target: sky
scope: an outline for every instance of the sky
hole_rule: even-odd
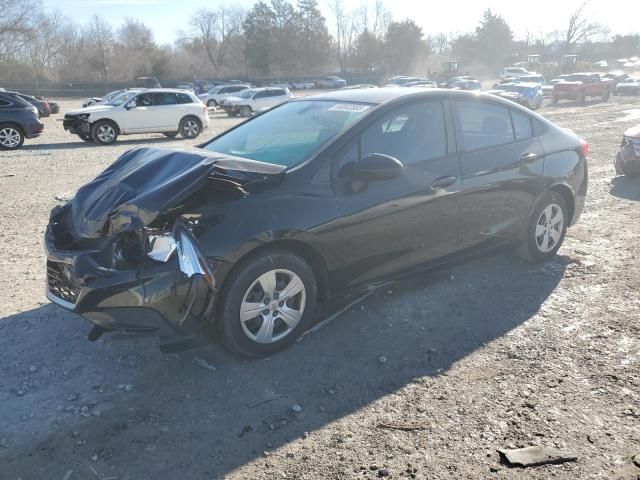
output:
[[[517,38],[522,38],[529,32],[534,35],[545,32],[565,29],[570,15],[584,0],[465,0],[443,1],[411,0],[386,0],[386,5],[395,20],[412,19],[422,27],[425,34],[446,33],[461,33],[474,30],[483,12],[487,8],[503,16],[511,26]],[[95,14],[99,14],[115,26],[120,25],[125,17],[132,17],[142,21],[152,29],[158,43],[170,43],[175,40],[179,29],[187,30],[189,19],[198,8],[215,8],[221,4],[236,4],[249,8],[255,1],[251,0],[80,0],[42,0],[45,8],[51,10],[58,9],[65,15],[85,23]],[[639,0],[591,0],[588,11],[593,19],[608,26],[613,33],[627,34],[639,32],[638,16],[640,4],[632,15],[629,7]],[[328,6],[330,0],[318,0],[329,26],[332,31],[331,11]],[[347,10],[366,4],[368,0],[343,0]]]

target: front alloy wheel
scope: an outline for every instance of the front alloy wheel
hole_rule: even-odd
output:
[[[92,137],[94,141],[104,145],[109,145],[115,142],[117,138],[118,133],[115,127],[112,123],[105,121],[97,121],[92,128]]]
[[[293,253],[284,251],[272,251],[251,257],[241,263],[225,282],[223,289],[219,311],[219,326],[222,330],[225,343],[230,349],[243,355],[255,357],[272,354],[292,344],[309,325],[313,319],[317,294],[317,286],[314,272],[304,259]]]
[[[13,150],[18,148],[22,145],[24,141],[24,137],[20,131],[16,128],[12,126],[4,126],[0,128],[0,147],[7,150]]]
[[[240,308],[240,319],[244,333],[253,341],[263,344],[270,344],[279,341],[291,333],[299,323],[304,312],[306,301],[306,291],[303,283],[299,276],[288,270],[270,270],[259,277],[247,290]]]

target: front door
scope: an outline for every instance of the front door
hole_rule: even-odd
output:
[[[341,258],[334,261],[345,266],[344,270],[334,273],[336,284],[348,286],[369,281],[412,268],[419,264],[444,256],[454,251],[458,229],[458,210],[457,201],[461,186],[459,162],[447,135],[448,114],[442,101],[423,101],[400,106],[376,119],[335,156],[333,164],[333,184],[336,193],[341,224],[339,238]],[[357,160],[370,153],[378,153],[393,156],[404,164],[404,171],[397,179],[366,182],[358,177]]]

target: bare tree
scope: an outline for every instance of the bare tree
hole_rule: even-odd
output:
[[[597,22],[591,22],[587,13],[587,8],[592,0],[586,0],[574,11],[569,20],[568,27],[563,36],[564,47],[564,51],[568,52],[572,50],[578,45],[589,41],[595,36],[606,32],[607,28]]]
[[[33,12],[39,10],[40,4],[40,0],[0,0],[0,59],[6,59],[16,54],[27,42],[30,34],[34,31],[32,20]]]
[[[106,83],[109,79],[109,72],[115,41],[112,26],[96,14],[92,19],[86,32],[89,45],[89,53],[88,63],[100,73],[101,80]]]
[[[234,36],[238,35],[241,31],[245,13],[241,8],[233,7],[222,5],[216,10],[200,9],[193,15],[190,21],[191,30],[190,35],[192,40],[197,41],[203,48],[212,67],[217,71],[222,69],[228,64],[230,45]]]
[[[36,79],[52,69],[53,63],[61,51],[63,46],[64,40],[62,33],[62,28],[64,20],[59,11],[51,14],[47,14],[41,13],[35,16],[34,24],[35,28],[28,36],[28,41],[26,44],[26,53],[36,75]]]

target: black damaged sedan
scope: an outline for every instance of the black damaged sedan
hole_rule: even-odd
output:
[[[112,330],[147,331],[177,339],[198,338],[205,333],[222,339],[233,351],[250,356],[268,355],[291,344],[312,323],[316,304],[376,281],[392,278],[476,252],[511,245],[530,260],[543,261],[557,254],[568,227],[575,223],[583,210],[587,188],[587,144],[574,134],[509,101],[480,93],[408,88],[355,90],[330,93],[293,100],[239,125],[195,149],[142,148],[129,151],[77,193],[67,205],[53,209],[45,240],[47,255],[47,296],[51,301],[92,321],[91,339]]]

